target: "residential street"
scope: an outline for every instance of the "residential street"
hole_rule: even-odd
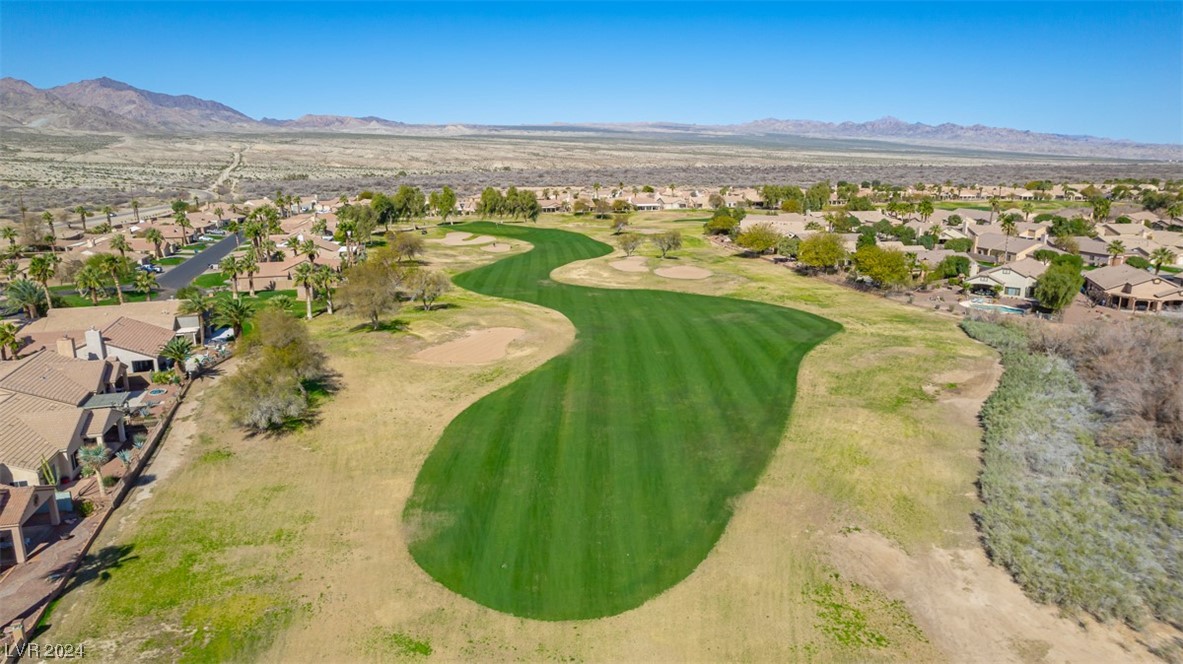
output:
[[[235,235],[227,235],[225,238],[209,246],[203,251],[181,264],[174,267],[158,277],[157,281],[162,291],[175,291],[190,284],[197,277],[207,270],[210,264],[215,264],[234,250],[238,243]]]

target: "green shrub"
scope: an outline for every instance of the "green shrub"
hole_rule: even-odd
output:
[[[95,512],[96,507],[90,500],[82,499],[74,504],[75,511],[80,517],[84,518],[88,517]]]
[[[1016,327],[966,319],[961,325],[969,335],[1001,350],[1006,368],[999,386],[982,407],[981,418],[985,430],[982,474],[979,484],[984,506],[976,516],[988,554],[1007,569],[1028,594],[1037,600],[1086,611],[1102,619],[1116,618],[1138,626],[1149,616],[1179,624],[1183,619],[1183,487],[1156,456],[1138,457],[1125,450],[1109,450],[1095,443],[1099,419],[1091,392],[1064,358],[1029,352],[1023,331]]]

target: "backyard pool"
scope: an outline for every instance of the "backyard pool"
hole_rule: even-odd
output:
[[[1021,315],[1025,313],[1024,309],[1005,305],[974,301],[964,301],[959,304],[967,308],[998,313],[1011,314],[1016,314]]]

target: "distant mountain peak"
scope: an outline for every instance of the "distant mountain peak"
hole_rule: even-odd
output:
[[[654,132],[709,136],[732,135],[786,135],[810,138],[893,142],[908,145],[1085,157],[1170,160],[1183,160],[1183,146],[1147,144],[1085,136],[1073,136],[985,126],[981,124],[963,125],[946,122],[936,125],[906,121],[889,114],[867,122],[833,122],[768,118],[737,125],[707,125],[661,122],[609,123],[557,123],[547,126],[411,125],[374,116],[354,117],[311,113],[289,121],[267,118],[256,120],[222,103],[189,95],[173,95],[144,90],[106,76],[43,90],[17,78],[0,78],[0,124],[41,129],[65,129],[130,133],[277,130],[326,132],[448,134],[459,132],[528,132],[561,129],[611,133]]]

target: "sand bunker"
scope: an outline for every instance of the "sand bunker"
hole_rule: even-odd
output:
[[[422,350],[413,356],[415,360],[439,364],[458,365],[467,365],[488,363],[504,358],[510,343],[524,334],[525,330],[518,328],[498,327],[469,332],[466,337]]]
[[[647,263],[647,258],[642,256],[633,256],[627,258],[609,263],[610,266],[620,271],[627,272],[650,272]]]
[[[485,251],[493,253],[505,253],[511,251],[511,246],[508,242],[500,241],[493,244],[481,247]]]
[[[710,271],[702,268],[691,266],[677,266],[677,267],[656,268],[655,273],[660,276],[673,279],[682,279],[691,280],[704,279],[710,277],[713,273]]]
[[[496,241],[494,237],[486,235],[476,237],[472,237],[472,233],[462,232],[449,232],[442,241],[444,245],[453,246],[468,246],[485,244]]]

